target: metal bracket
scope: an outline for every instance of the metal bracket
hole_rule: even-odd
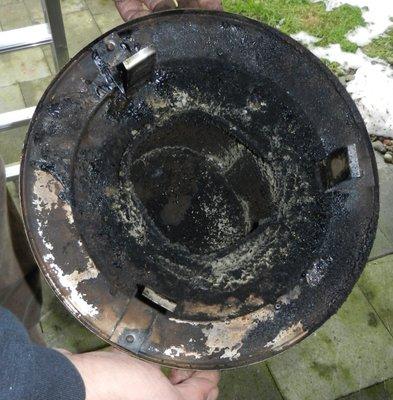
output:
[[[356,149],[356,145],[353,144],[346,147],[340,148],[332,152],[324,159],[318,163],[318,169],[319,173],[318,176],[321,183],[325,190],[329,190],[347,180],[361,177],[357,152]]]
[[[156,49],[152,46],[147,46],[138,51],[137,53],[128,58],[118,65],[118,69],[121,75],[124,87],[126,91],[133,86],[138,83],[144,82],[145,80],[149,78],[154,67],[156,62]]]
[[[125,328],[118,340],[118,345],[126,348],[137,355],[150,334],[150,330],[138,330]]]

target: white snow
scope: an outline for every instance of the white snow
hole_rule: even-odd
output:
[[[345,70],[352,69],[357,69],[366,64],[371,63],[372,60],[367,56],[359,49],[356,53],[344,52],[341,48],[339,44],[333,44],[326,47],[309,47],[312,52],[318,57],[327,59],[330,61],[338,62]]]
[[[357,70],[354,80],[347,85],[347,90],[358,105],[359,110],[363,117],[367,126],[369,133],[373,133],[380,136],[393,137],[393,69],[383,64],[367,62]]]
[[[291,36],[305,45],[318,57],[337,62],[346,70],[352,69],[356,71],[353,80],[349,82],[346,88],[349,93],[355,102],[366,124],[369,133],[380,136],[393,137],[393,69],[388,64],[381,60],[371,58],[364,54],[360,49],[355,53],[343,52],[339,44],[333,44],[327,47],[319,47],[314,44],[318,42],[318,39],[304,32]]]
[[[292,38],[302,43],[303,45],[308,46],[312,45],[318,42],[320,40],[317,38],[307,33],[307,32],[302,31],[295,34],[291,35]]]
[[[363,46],[369,43],[375,38],[386,32],[389,27],[393,27],[393,0],[323,0],[328,11],[345,4],[356,6],[362,9],[362,15],[366,23],[366,27],[359,27],[347,35],[348,39],[360,46]],[[321,0],[313,0],[315,3]]]

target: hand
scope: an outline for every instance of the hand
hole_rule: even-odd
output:
[[[124,21],[128,21],[132,19],[146,15],[156,11],[161,11],[165,9],[180,8],[198,8],[214,10],[222,10],[221,0],[115,0],[116,6]]]
[[[81,354],[73,354],[59,349],[72,362],[82,376],[86,389],[86,400],[216,400],[218,396],[219,373],[215,371],[202,371],[198,372],[178,370],[172,370],[169,379],[162,373],[160,367],[137,359],[117,350],[107,351],[99,351]]]

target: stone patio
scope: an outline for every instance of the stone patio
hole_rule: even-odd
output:
[[[315,400],[330,400],[342,398],[349,400],[384,400],[393,399],[393,271],[393,242],[393,165],[385,164],[377,153],[381,190],[381,211],[377,237],[365,271],[349,297],[338,313],[307,339],[283,353],[263,363],[223,373],[220,400]],[[48,46],[0,55],[0,113],[11,110],[35,105],[53,77],[54,71],[51,53]],[[122,22],[111,0],[61,0],[65,27],[71,56],[98,36]],[[73,351],[85,351],[100,348],[106,345],[73,319],[54,296],[44,282],[44,302],[42,311],[41,328],[49,346],[63,347]],[[43,22],[40,0],[0,0],[0,30],[6,30]],[[18,161],[27,127],[23,127],[0,133],[0,156],[8,163]],[[15,187],[10,183],[11,192],[16,193]]]

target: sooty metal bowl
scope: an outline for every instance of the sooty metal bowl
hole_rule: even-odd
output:
[[[57,76],[43,96],[32,119],[24,151],[21,182],[23,212],[31,246],[44,275],[71,313],[101,338],[144,359],[178,367],[203,369],[232,367],[260,361],[283,350],[310,334],[332,315],[345,300],[362,271],[374,239],[378,213],[378,188],[375,162],[366,129],[352,100],[329,70],[305,48],[273,28],[242,17],[219,12],[177,11],[148,16],[118,27],[81,50]]]

